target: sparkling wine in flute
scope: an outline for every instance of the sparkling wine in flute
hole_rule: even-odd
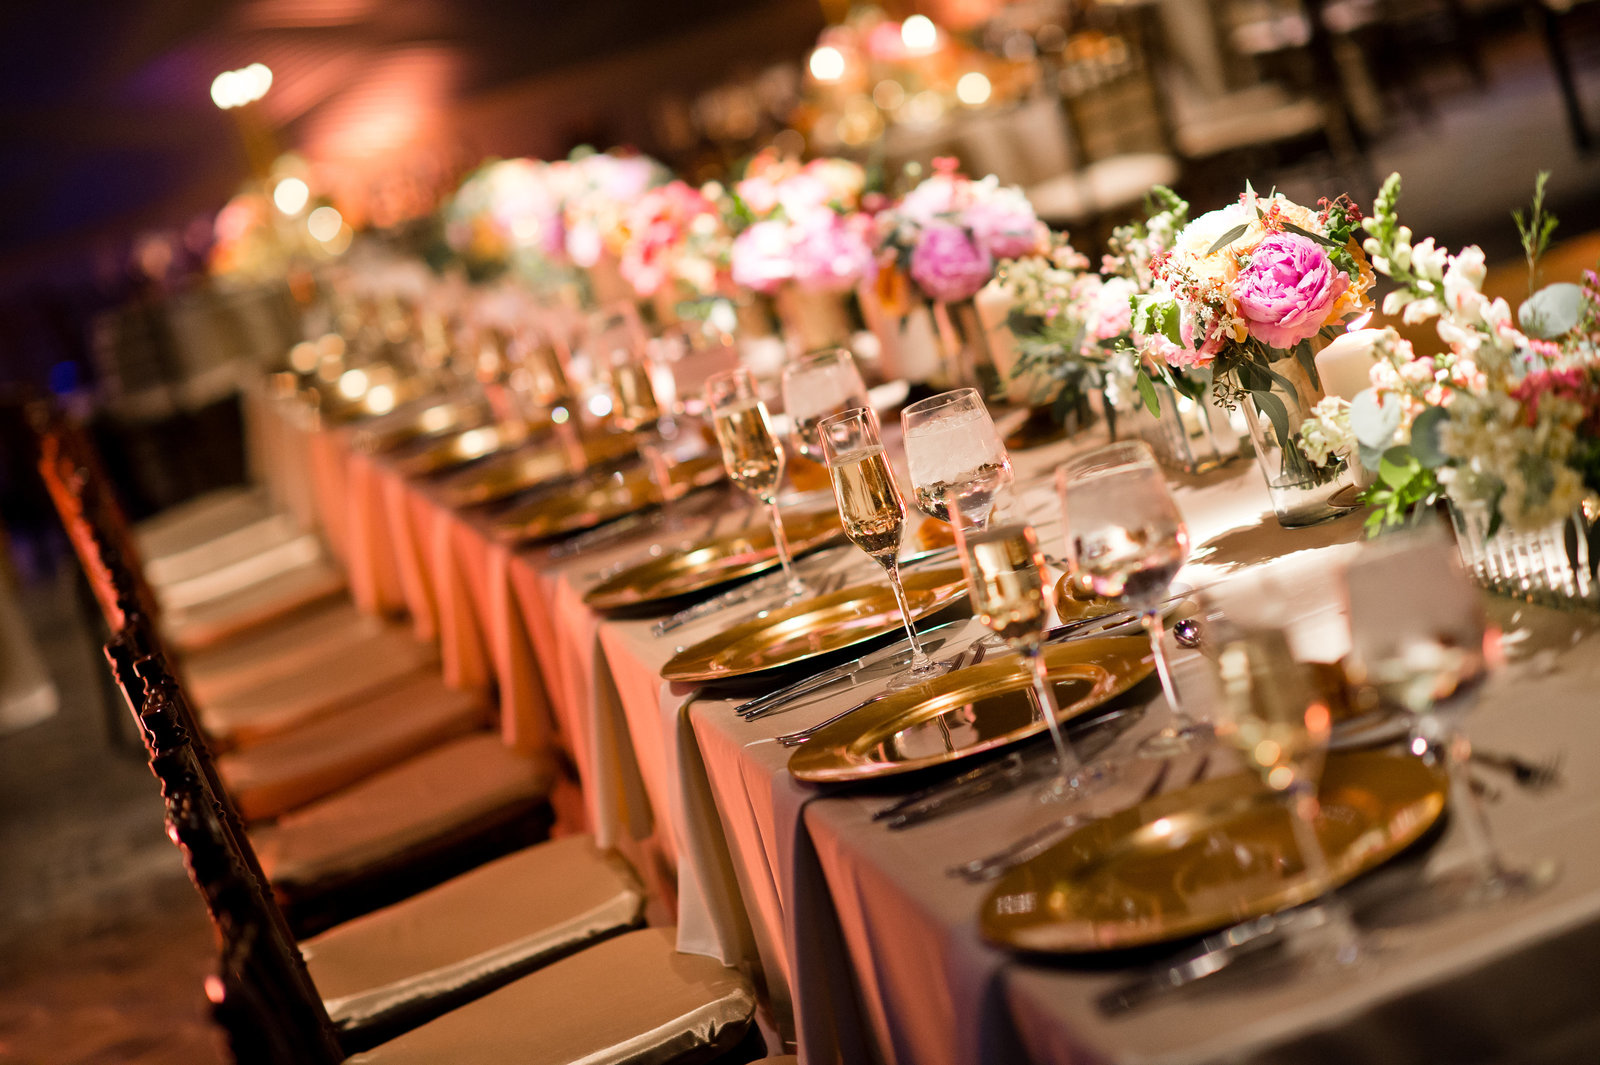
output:
[[[963,556],[974,610],[984,625],[1014,646],[1040,641],[1045,624],[1046,606],[1039,548],[1035,531],[1028,524],[1008,524],[966,533]]]
[[[616,425],[627,431],[635,431],[659,419],[662,415],[651,381],[648,367],[641,362],[629,361],[610,366],[609,379],[614,398],[614,410]]]
[[[715,413],[714,426],[729,477],[740,488],[764,502],[770,503],[774,500],[785,466],[784,450],[773,433],[763,405],[759,401],[735,406],[720,408]]]
[[[829,464],[841,519],[848,538],[865,552],[881,562],[895,557],[901,544],[905,520],[905,508],[897,490],[882,445],[877,444],[835,456]]]

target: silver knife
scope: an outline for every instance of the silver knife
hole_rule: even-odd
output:
[[[904,650],[905,639],[900,639],[890,645],[789,684],[783,687],[748,700],[733,707],[734,712],[751,720],[763,715],[763,711],[778,704],[784,703],[810,693],[884,660]],[[962,618],[919,631],[919,638],[924,638],[956,625],[965,625],[968,619]],[[943,644],[947,634],[939,636],[934,649]]]
[[[1321,915],[1319,906],[1306,910],[1292,910],[1267,915],[1243,922],[1208,936],[1174,961],[1157,967],[1101,995],[1097,1004],[1103,1013],[1114,1016],[1129,1012],[1163,995],[1194,983],[1223,970],[1242,958],[1258,954],[1283,942],[1291,928]]]

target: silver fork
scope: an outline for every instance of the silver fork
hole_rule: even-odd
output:
[[[996,879],[1011,869],[1043,853],[1077,827],[1098,819],[1094,814],[1072,813],[1029,833],[997,852],[950,868],[947,873],[975,883],[984,883]],[[1171,760],[1162,761],[1152,779],[1129,806],[1138,805],[1162,791],[1171,766]],[[1206,770],[1209,755],[1202,755],[1189,779],[1190,784],[1198,780]]]
[[[1511,754],[1481,750],[1473,747],[1469,757],[1471,761],[1508,773],[1517,785],[1533,792],[1542,791],[1560,784],[1563,759],[1561,753],[1533,762]]]
[[[795,747],[803,744],[824,728],[885,697],[888,693],[880,692],[824,720],[802,729],[776,737],[778,742],[785,747]],[[947,672],[953,672],[976,663],[982,659],[986,649],[979,640],[970,645],[959,654]]]

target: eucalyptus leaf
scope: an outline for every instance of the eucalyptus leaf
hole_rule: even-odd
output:
[[[1421,471],[1422,467],[1406,446],[1400,444],[1385,451],[1380,462],[1378,472],[1381,481],[1396,490],[1403,488]]]
[[[1244,235],[1249,229],[1249,223],[1242,223],[1220,236],[1207,250],[1203,255],[1208,256],[1226,247]]]
[[[1313,352],[1312,352],[1309,339],[1300,342],[1294,349],[1295,356],[1306,373],[1313,387],[1320,391],[1322,387]]]
[[[1251,390],[1251,395],[1258,411],[1268,417],[1272,423],[1281,447],[1286,451],[1294,446],[1290,433],[1288,411],[1280,398],[1267,390]]]
[[[1573,283],[1562,282],[1549,285],[1532,294],[1518,309],[1518,323],[1525,333],[1543,339],[1555,339],[1571,331],[1581,318],[1585,301],[1583,287]]]
[[[1436,469],[1446,464],[1448,458],[1440,448],[1440,430],[1448,418],[1448,411],[1442,407],[1429,407],[1419,414],[1412,423],[1410,449],[1423,468]]]
[[[1364,468],[1374,473],[1378,471],[1384,452],[1382,448],[1372,448],[1358,442],[1357,448],[1359,460]]]
[[[1135,375],[1136,385],[1146,408],[1153,417],[1160,417],[1160,406],[1159,397],[1154,385],[1149,376],[1142,370]]]
[[[1381,399],[1375,389],[1365,389],[1351,400],[1350,420],[1352,431],[1363,446],[1383,450],[1390,445],[1402,419],[1402,404],[1398,397],[1390,396],[1385,400]]]

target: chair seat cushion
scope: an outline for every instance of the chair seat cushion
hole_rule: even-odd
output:
[[[756,1006],[753,990],[744,978],[712,958],[675,952],[673,929],[650,928],[612,938],[541,969],[383,1045],[349,1059],[351,1065],[495,1065],[514,1061],[519,1065],[664,1065],[669,1062],[702,1061],[732,1048],[748,1028]]]
[[[241,814],[249,821],[270,818],[324,797],[418,753],[482,728],[488,723],[489,709],[478,696],[449,688],[440,677],[426,671],[368,698],[283,734],[217,758],[218,769]]]
[[[476,989],[486,989],[642,922],[644,891],[629,866],[618,857],[598,851],[589,836],[572,836],[535,845],[470,871],[424,893],[336,927],[301,944],[308,968],[334,1022],[347,1032],[394,1024],[399,1017],[436,1015]]]
[[[300,664],[290,672],[279,673],[229,697],[199,703],[198,710],[202,727],[224,745],[245,746],[290,731],[331,712],[372,697],[432,666],[436,659],[436,649],[413,639],[409,633],[396,629],[386,629],[352,646]]]
[[[177,607],[167,606],[162,617],[162,628],[169,644],[181,651],[213,646],[262,625],[340,594],[346,589],[344,573],[326,559],[319,557],[303,564],[273,572],[262,579],[238,588],[227,595]]]
[[[248,832],[269,881],[292,892],[305,892],[320,884],[351,878],[457,834],[504,809],[535,802],[546,796],[554,772],[545,759],[520,755],[506,747],[496,734],[481,733],[461,738],[370,777],[353,786]]]
[[[227,532],[189,548],[145,560],[144,571],[147,580],[158,592],[193,582],[201,582],[209,575],[216,575],[240,568],[251,560],[277,551],[306,535],[292,516],[284,514],[271,514],[240,528]]]
[[[183,553],[273,516],[274,510],[266,490],[253,486],[235,486],[215,490],[167,509],[137,523],[133,530],[136,548],[146,564]]]
[[[319,660],[348,654],[359,644],[386,630],[386,622],[363,614],[348,599],[335,599],[281,618],[221,644],[186,655],[182,660],[184,682],[192,700],[199,704],[231,698],[275,677],[313,667]]]

